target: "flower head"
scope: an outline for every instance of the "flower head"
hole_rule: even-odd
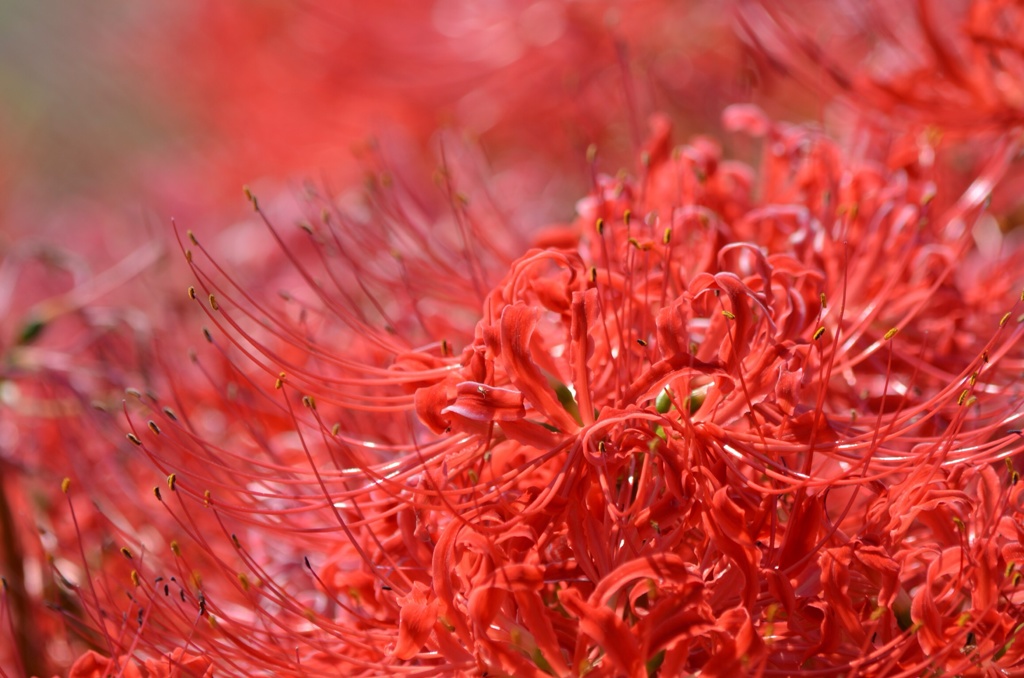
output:
[[[190,232],[181,242],[199,283],[188,291],[209,317],[208,350],[128,409],[132,442],[167,479],[151,498],[178,525],[159,542],[127,534],[126,572],[83,597],[114,655],[160,656],[177,649],[199,653],[216,671],[462,673],[639,675],[793,673],[804,669],[884,674],[1015,666],[1017,471],[995,471],[1020,448],[1018,388],[1008,374],[1019,366],[1022,303],[992,260],[973,267],[974,280],[958,271],[977,258],[968,227],[984,217],[977,190],[934,210],[926,183],[869,163],[850,162],[835,143],[810,129],[774,124],[753,108],[730,110],[726,123],[765,139],[762,170],[723,159],[717,144],[703,137],[673,148],[668,125],[657,121],[637,178],[598,176],[574,223],[535,233],[534,246],[515,258],[489,238],[486,210],[459,196],[432,229],[416,220],[399,188],[386,186],[362,218],[328,209],[328,218],[304,224],[298,241],[270,226],[293,273],[272,272],[289,286],[278,303],[227,276]]]

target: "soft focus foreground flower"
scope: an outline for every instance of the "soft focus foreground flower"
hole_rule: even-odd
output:
[[[87,478],[101,486],[136,486],[149,471],[126,462],[109,444],[120,424],[103,411],[109,402],[120,403],[125,386],[138,380],[137,364],[151,363],[152,327],[148,318],[112,293],[130,286],[139,289],[140,276],[158,260],[161,247],[152,242],[130,252],[118,263],[97,271],[96,241],[79,247],[77,251],[26,239],[4,244],[0,257],[0,356],[0,536],[0,638],[0,666],[14,675],[43,673],[50,658],[69,658],[82,649],[68,646],[58,616],[42,608],[44,600],[52,607],[80,614],[79,603],[55,582],[51,570],[65,563],[53,554],[59,544],[74,544],[81,534],[68,519],[67,506],[50,492],[60,479],[46,483],[56,465],[63,473]],[[98,497],[99,510],[82,507],[80,527],[91,536],[101,534],[108,518],[120,514],[115,503]]]
[[[1017,148],[1007,140],[973,188],[954,200],[911,174],[847,158],[835,143],[808,128],[777,125],[750,107],[729,109],[725,124],[763,139],[761,170],[723,159],[717,144],[703,137],[673,149],[667,122],[658,118],[637,178],[597,176],[573,223],[539,231],[521,256],[491,208],[449,172],[437,176],[451,212],[431,218],[386,174],[371,190],[369,208],[345,211],[313,191],[298,240],[272,224],[253,195],[250,200],[295,268],[243,284],[222,269],[190,231],[181,242],[198,281],[188,292],[209,316],[208,347],[185,366],[162,354],[166,382],[129,402],[130,442],[161,474],[151,494],[134,498],[169,518],[155,530],[114,521],[121,552],[75,584],[104,653],[80,658],[76,676],[159,667],[223,674],[681,675],[898,674],[1008,672],[1018,669],[1021,489],[1011,458],[1019,449],[1020,299],[1016,249],[988,258],[973,247],[972,228],[985,217],[981,204]]]

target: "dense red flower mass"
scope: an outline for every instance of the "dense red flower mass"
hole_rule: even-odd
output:
[[[228,186],[233,201],[241,181],[277,186],[301,170],[343,189],[379,154],[393,159],[391,183],[431,172],[408,161],[443,134],[448,165],[458,165],[462,133],[480,140],[479,156],[486,156],[486,190],[474,194],[497,205],[490,228],[505,233],[494,242],[506,258],[524,250],[516,229],[555,209],[566,215],[587,179],[584,148],[599,140],[607,157],[620,157],[636,125],[626,106],[643,106],[648,78],[680,84],[695,74],[690,59],[727,64],[698,74],[715,81],[731,62],[720,55],[725,20],[716,12],[691,13],[688,4],[538,1],[480,3],[455,1],[355,3],[158,0],[147,4],[110,3],[101,10],[53,11],[32,2],[4,13],[0,53],[12,69],[0,84],[0,164],[0,309],[5,320],[0,337],[0,577],[0,670],[39,675],[67,669],[86,646],[111,651],[90,629],[101,624],[84,616],[73,587],[124,559],[112,545],[123,533],[168,534],[177,527],[171,515],[140,511],[139,488],[152,488],[152,470],[123,438],[121,402],[126,385],[145,391],[163,384],[162,370],[177,372],[190,335],[178,336],[186,303],[175,280],[188,269],[164,254],[174,239],[166,221],[172,215],[215,240],[214,223],[224,242],[234,237],[235,270],[281,265],[274,251],[253,252],[243,229],[228,228],[241,206],[218,203]],[[423,193],[410,196],[398,217],[428,224],[440,216],[422,203]],[[217,420],[221,394],[184,391],[185,402],[209,405],[209,419]],[[57,489],[63,476],[71,477],[77,526]],[[373,284],[369,270],[332,273],[354,287]],[[702,31],[702,39],[659,50],[684,28]],[[453,281],[462,275],[462,262],[450,262],[443,270]],[[707,96],[699,102],[705,119],[720,103]],[[437,249],[438,260],[450,258],[452,240]]]
[[[190,232],[182,243],[199,283],[188,292],[210,317],[209,348],[194,355],[205,381],[184,373],[129,406],[130,442],[167,477],[149,500],[178,525],[162,537],[123,534],[124,550],[80,591],[110,655],[184,666],[185,652],[203,657],[213,674],[276,673],[560,675],[790,675],[801,670],[881,675],[1013,670],[1017,665],[1020,493],[1016,470],[1001,463],[1019,450],[1020,283],[1006,275],[1020,260],[1015,250],[988,260],[972,246],[988,184],[1016,149],[1008,141],[979,183],[957,200],[936,200],[929,183],[849,158],[818,131],[774,124],[749,107],[728,110],[726,124],[762,138],[762,169],[724,159],[717,145],[704,137],[673,148],[667,124],[657,119],[637,178],[598,176],[574,223],[536,232],[533,247],[511,260],[487,209],[452,186],[451,217],[421,224],[399,186],[382,183],[361,215],[334,211],[313,193],[297,239],[266,223],[295,268],[270,274],[280,299],[229,278]],[[96,657],[79,660],[85,676]]]
[[[854,104],[835,130],[776,122],[752,104],[732,106],[721,118],[728,135],[677,140],[669,115],[653,116],[633,172],[601,173],[594,149],[587,157],[589,188],[569,222],[544,224],[531,189],[537,173],[572,165],[549,147],[529,169],[503,164],[491,178],[464,144],[444,140],[432,187],[386,153],[368,148],[361,196],[310,183],[291,199],[245,190],[252,218],[217,234],[173,226],[192,285],[138,316],[98,306],[103,292],[131,280],[159,250],[146,247],[92,282],[54,277],[47,256],[2,261],[19,294],[0,295],[0,308],[30,320],[2,335],[0,442],[19,453],[0,457],[1,638],[14,640],[17,673],[38,672],[43,652],[77,678],[282,675],[567,676],[1016,675],[1024,670],[1022,573],[1024,510],[1021,482],[1024,252],[997,200],[1021,150],[1011,7],[978,1],[955,27],[941,3],[920,2],[911,20],[879,13],[850,31],[853,46],[917,26],[901,52],[872,52],[873,59],[905,67],[882,81],[853,49],[829,61],[775,5],[743,4],[740,22],[757,55],[812,81],[820,68]],[[492,15],[459,2],[401,5],[414,17],[391,33],[392,17],[368,4],[353,15],[370,32],[333,47],[335,24],[313,22],[300,10],[270,4],[245,17],[222,7],[197,14],[222,23],[226,55],[199,53],[215,90],[235,63],[253,61],[222,100],[209,102],[210,126],[241,165],[256,161],[246,140],[306,114],[302,102],[321,101],[308,128],[290,128],[265,149],[267,165],[294,168],[323,129],[346,140],[382,110],[425,139],[450,93],[473,83],[462,113],[489,109],[514,153],[571,119],[587,136],[642,107],[624,76],[625,108],[589,109],[585,92],[605,92],[609,53],[630,73],[623,42],[602,41],[600,61],[586,59],[604,20],[631,37],[660,13],[647,1],[599,18],[574,5],[509,2]],[[318,77],[287,82],[296,98],[270,96],[268,85],[314,55]],[[553,87],[568,71],[584,78],[578,109],[560,121],[550,117],[571,88]],[[51,465],[69,477],[42,499],[17,481]],[[467,60],[450,50],[469,38],[498,53],[518,46],[521,59]],[[253,52],[253,32],[303,42],[308,53]],[[149,321],[172,325],[204,317],[200,347],[175,331],[151,334]],[[426,78],[403,94],[366,64],[393,76]],[[61,621],[68,633],[44,647],[26,629],[57,633]],[[348,102],[339,81],[379,96]],[[428,20],[438,29],[418,44],[411,35]],[[810,2],[805,23],[836,9]],[[440,80],[427,55],[451,66]],[[355,45],[363,63],[337,56]]]

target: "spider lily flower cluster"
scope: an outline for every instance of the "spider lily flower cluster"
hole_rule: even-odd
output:
[[[752,106],[725,112],[724,126],[742,138],[739,149],[761,146],[760,165],[728,161],[716,141],[699,137],[674,147],[667,121],[657,119],[633,176],[595,172],[574,221],[538,231],[521,208],[512,222],[498,184],[474,184],[455,169],[447,148],[438,209],[400,173],[377,172],[364,205],[309,193],[301,220],[247,194],[270,247],[230,263],[183,228],[178,235],[195,280],[178,302],[204,310],[204,344],[187,359],[175,334],[120,344],[96,306],[72,297],[29,325],[6,347],[0,394],[0,637],[13,639],[20,671],[38,672],[44,653],[75,677],[221,675],[1013,675],[1021,671],[1021,255],[1003,219],[1021,122],[1016,9],[998,0],[977,0],[954,22],[939,2],[918,2],[916,13],[886,14],[874,5],[840,48],[825,56],[794,19],[762,3],[743,3],[739,15],[750,45],[826,98],[854,104],[842,144],[811,128],[776,124]],[[523,41],[546,21],[551,42],[508,64],[466,62],[464,32],[482,24],[474,3],[449,3],[439,14],[410,2],[410,12],[428,15],[446,37],[417,41],[415,53],[434,57],[452,48],[448,69],[423,58],[418,89],[383,87],[370,107],[332,85],[303,98],[281,97],[275,77],[287,57],[308,65],[309,53],[286,49],[241,72],[215,54],[188,49],[208,66],[221,62],[237,90],[211,107],[228,112],[215,138],[246,130],[228,154],[251,172],[253,149],[279,171],[309,160],[307,142],[275,148],[249,143],[272,128],[281,140],[336,127],[339,108],[355,128],[370,118],[399,117],[420,137],[433,130],[432,108],[463,85],[476,84],[454,116],[474,132],[517,119],[527,133],[514,144],[532,168],[515,167],[516,182],[569,157],[542,130],[561,129],[559,82],[575,79],[576,124],[589,139],[625,112],[607,104],[621,86],[592,38],[611,15],[543,1],[508,3],[498,32]],[[250,54],[255,44],[247,26],[304,34],[320,69],[344,63],[345,81],[375,89],[383,60],[398,74],[415,73],[407,59],[393,59],[392,36],[421,31],[416,18],[396,32],[392,7],[363,9],[363,35],[384,31],[392,41],[354,47],[373,69],[356,69],[344,49],[331,56],[332,26],[318,24],[311,34],[300,11],[246,8],[221,20],[237,33],[228,54]],[[648,78],[681,93],[677,50],[664,50],[649,26],[676,36],[659,3],[639,3],[622,15],[605,51],[624,62],[622,45],[641,34]],[[140,367],[116,426],[130,425],[115,450],[104,428],[110,391]],[[30,477],[49,463],[71,477],[37,501],[13,479]],[[51,316],[82,321],[72,349],[53,340]],[[30,637],[64,620],[73,643],[44,645]],[[292,137],[278,135],[298,111],[324,119]],[[807,3],[804,26],[839,5]],[[41,538],[11,516],[40,515]],[[44,597],[60,614],[32,615],[32,604]],[[715,67],[690,69],[721,88]],[[507,82],[534,81],[541,96]]]
[[[392,181],[376,184],[372,209],[356,218],[315,194],[296,238],[268,218],[254,195],[247,196],[292,267],[279,298],[232,278],[189,231],[180,240],[197,281],[187,294],[208,316],[207,347],[193,354],[193,368],[169,369],[162,389],[128,399],[129,445],[166,478],[141,500],[161,515],[154,533],[122,528],[120,550],[76,585],[101,650],[81,657],[72,675],[134,674],[417,675],[865,675],[1008,673],[1020,668],[1022,486],[1012,459],[1020,448],[1023,297],[1013,276],[1019,252],[987,260],[973,247],[972,228],[986,219],[983,201],[1017,150],[1008,140],[962,197],[937,196],[929,178],[851,159],[832,141],[810,128],[775,124],[753,107],[727,110],[726,127],[759,139],[765,153],[759,170],[724,158],[717,144],[703,137],[674,148],[668,123],[657,118],[636,177],[597,175],[572,224],[543,229],[515,256],[491,216],[442,174],[452,212],[430,224]],[[72,511],[76,488],[65,484]]]

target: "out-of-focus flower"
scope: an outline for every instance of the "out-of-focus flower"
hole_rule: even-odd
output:
[[[498,168],[525,164],[574,169],[588,144],[596,143],[624,160],[642,132],[637,116],[649,109],[652,97],[673,96],[692,123],[713,123],[739,77],[738,49],[727,49],[733,40],[730,15],[712,3],[701,2],[520,0],[481,3],[468,0],[394,0],[382,3],[280,2],[253,3],[230,0],[222,3],[176,3],[164,9],[166,34],[155,33],[141,49],[165,81],[176,84],[174,95],[199,123],[197,133],[204,139],[201,162],[217,165],[234,195],[238,185],[268,174],[280,177],[294,173],[342,175],[356,168],[349,160],[350,146],[363,143],[371,131],[384,134],[397,129],[419,144],[431,138],[439,127],[450,127],[478,139]]]
[[[113,396],[120,399],[127,384],[138,382],[137,365],[146,362],[152,339],[148,317],[114,301],[114,292],[139,281],[144,271],[156,263],[162,248],[154,243],[143,246],[106,270],[96,271],[85,250],[74,253],[65,248],[24,240],[0,249],[0,353],[0,475],[0,574],[3,578],[0,666],[28,675],[42,675],[54,657],[68,658],[81,650],[64,642],[60,619],[43,605],[78,613],[78,603],[56,584],[51,569],[64,563],[53,556],[59,544],[75,543],[81,534],[67,519],[67,506],[51,497],[50,490],[60,484],[50,465],[59,465],[64,473],[109,486],[138,483],[130,480],[135,469],[126,466],[108,443],[116,429],[114,415],[105,412]],[[100,499],[101,510],[82,508],[80,525],[90,536],[101,511],[116,516],[119,511]]]
[[[870,117],[891,116],[891,125],[912,124],[937,126],[945,133],[978,135],[980,131],[1003,131],[1024,122],[1024,51],[1018,37],[1023,16],[1018,5],[1000,0],[972,0],[966,3],[943,0],[909,0],[895,3],[743,2],[740,15],[745,37],[776,64],[811,87],[829,87]]]
[[[188,293],[207,313],[209,346],[184,367],[161,355],[166,381],[129,405],[130,442],[164,479],[144,501],[177,523],[170,532],[118,526],[124,552],[76,586],[109,656],[157,661],[177,649],[202,657],[215,674],[413,674],[770,675],[812,671],[886,675],[1017,668],[1019,483],[1016,469],[997,471],[1019,449],[1020,281],[1006,275],[1021,259],[1017,250],[991,258],[974,249],[970,227],[983,217],[983,199],[1015,150],[1008,144],[975,186],[957,199],[935,199],[933,185],[879,165],[850,161],[834,143],[808,128],[777,125],[747,106],[727,111],[726,125],[762,138],[765,158],[759,170],[723,158],[717,144],[703,137],[673,148],[668,123],[658,118],[637,178],[598,176],[575,221],[531,234],[533,246],[517,256],[490,207],[450,173],[438,177],[451,212],[430,220],[390,177],[373,186],[369,208],[345,211],[313,192],[300,241],[267,224],[294,267],[242,283],[222,269],[190,231],[181,242],[198,280]]]
[[[127,678],[180,678],[195,676],[199,678],[212,678],[213,674],[210,660],[190,654],[178,649],[158,659],[149,659],[144,662],[141,669],[136,663],[111,659],[91,650],[79,657],[69,671],[68,678],[107,678],[111,675],[121,675]]]
[[[1017,37],[1024,16],[1019,6],[999,0],[952,2],[945,0],[908,0],[889,4],[846,2],[763,2],[752,0],[739,3],[739,31],[766,72],[782,73],[787,81],[795,80],[819,96],[819,104],[853,152],[913,173],[924,173],[945,189],[939,194],[958,195],[973,181],[1006,135],[1021,135],[1024,118],[1024,48]],[[1020,224],[1020,172],[1015,168],[990,197],[1005,231]]]

